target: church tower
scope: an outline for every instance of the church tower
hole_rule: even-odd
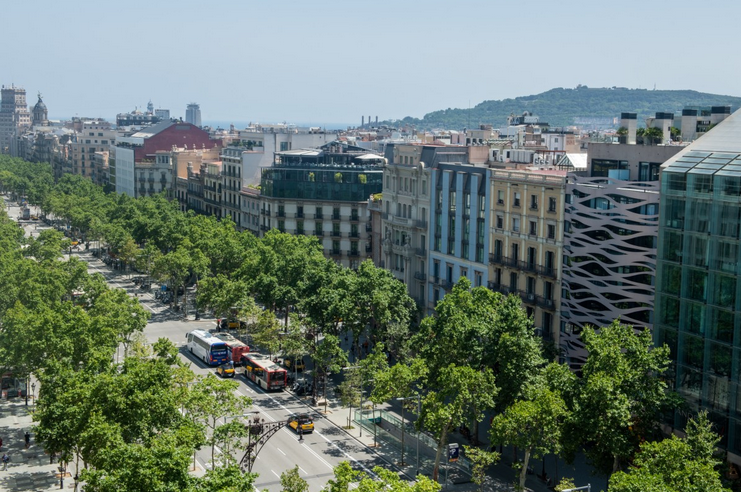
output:
[[[43,102],[42,99],[41,93],[38,93],[38,101],[33,109],[32,116],[32,126],[48,126],[48,113],[47,108]]]

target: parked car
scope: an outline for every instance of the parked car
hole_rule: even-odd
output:
[[[312,417],[307,414],[293,414],[288,417],[288,424],[294,431],[298,433],[299,426],[301,426],[301,430],[305,433],[311,433],[314,429],[314,425]]]

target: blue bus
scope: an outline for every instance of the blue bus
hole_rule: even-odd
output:
[[[191,354],[200,359],[205,363],[212,366],[217,366],[229,361],[229,351],[226,343],[205,330],[194,330],[186,335],[187,339],[187,347]]]

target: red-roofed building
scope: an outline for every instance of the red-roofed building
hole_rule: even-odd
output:
[[[174,148],[212,149],[221,146],[221,140],[211,140],[208,133],[189,123],[166,121],[143,129],[127,137],[118,137],[111,166],[110,175],[111,184],[115,186],[116,191],[136,197],[156,194],[171,188],[173,179],[169,155],[160,151],[168,151]]]

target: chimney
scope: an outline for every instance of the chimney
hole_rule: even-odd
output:
[[[365,117],[363,116],[361,116],[361,128],[364,127],[365,123]]]
[[[730,106],[711,106],[711,124],[717,124],[724,120],[724,119],[730,115]]]
[[[662,142],[665,144],[671,141],[671,134],[670,129],[673,124],[674,117],[674,113],[662,112],[657,112],[654,122],[654,126],[662,130],[663,133]]]
[[[627,139],[626,143],[631,144],[636,144],[637,117],[637,113],[621,113],[621,117],[620,126],[625,128],[628,130]]]
[[[681,135],[682,141],[687,142],[694,140],[696,137],[697,120],[698,112],[696,109],[683,109],[681,119]]]

